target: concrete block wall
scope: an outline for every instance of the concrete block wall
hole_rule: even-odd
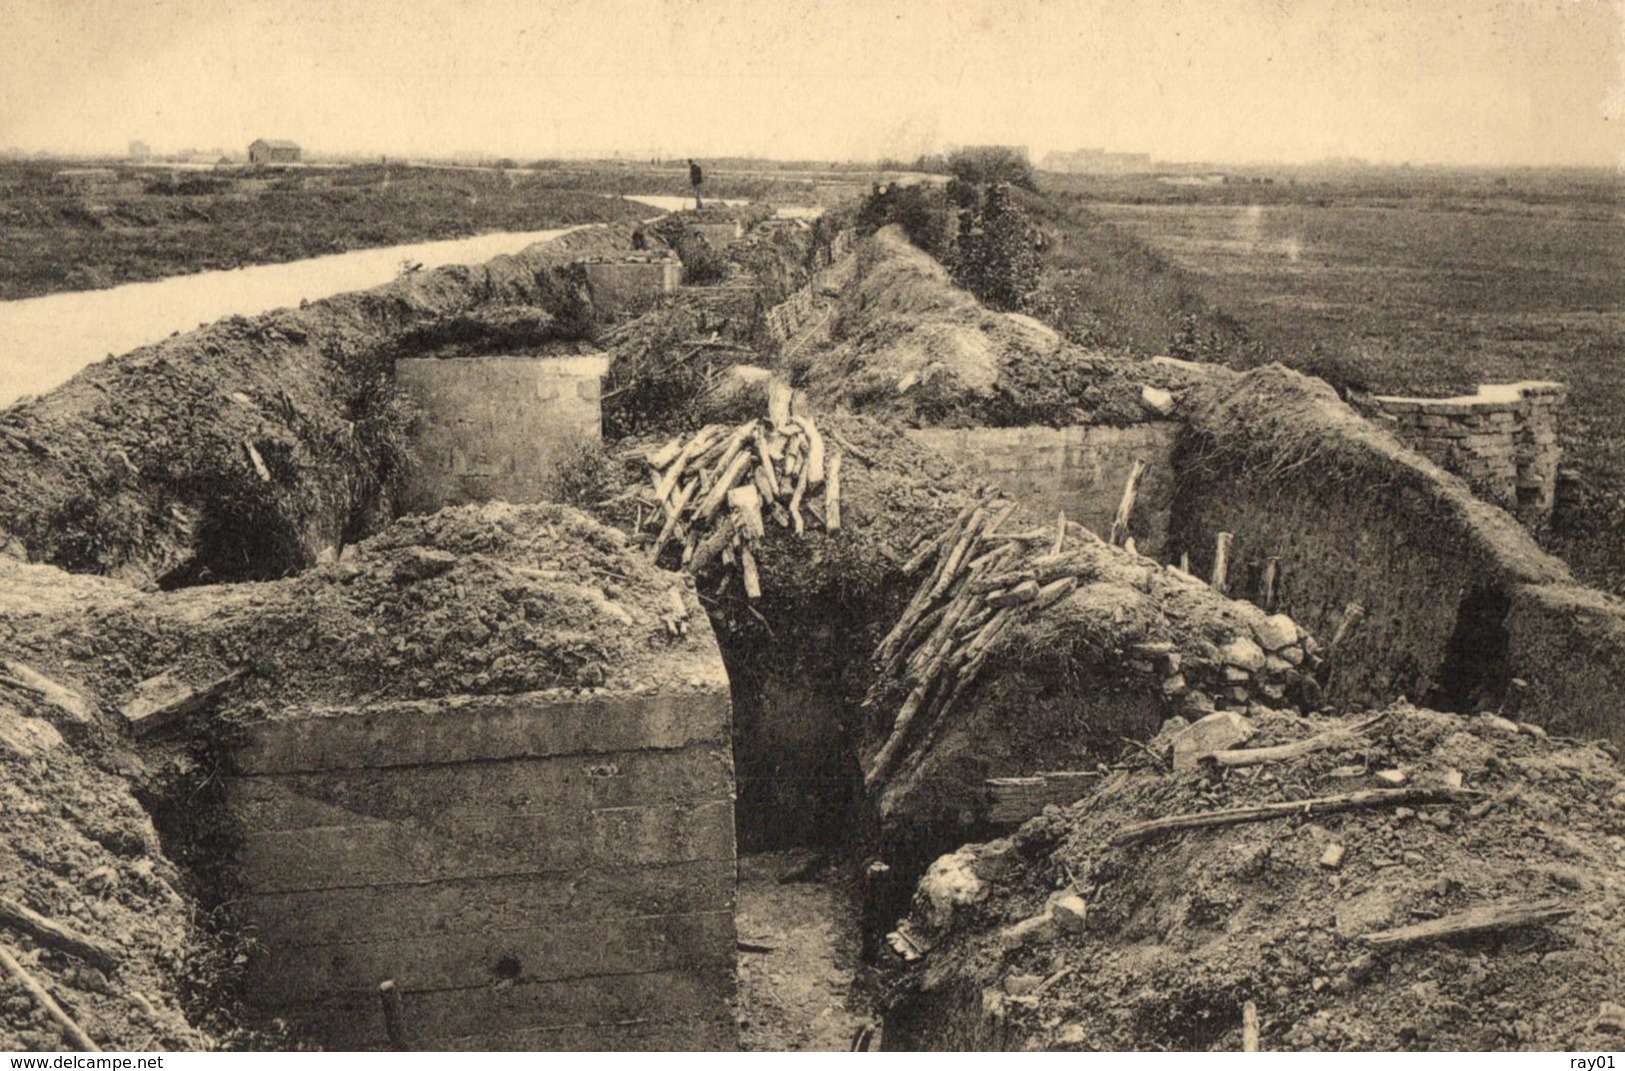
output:
[[[1564,384],[1546,381],[1524,381],[1516,383],[1481,386],[1475,395],[1439,399],[1385,396],[1373,399],[1392,421],[1399,438],[1449,471],[1463,477],[1484,498],[1511,511],[1526,523],[1536,527],[1550,519],[1556,497],[1561,450],[1556,437],[1556,411],[1567,395]]]
[[[595,311],[606,316],[635,315],[648,311],[665,295],[677,290],[681,281],[681,263],[674,255],[666,253],[631,254],[613,259],[590,259],[579,262],[584,270]]]
[[[733,781],[727,687],[718,655],[713,678],[652,695],[465,697],[336,710],[293,710],[253,727],[227,788],[230,810],[246,831],[240,854],[241,910],[264,949],[249,962],[246,992],[264,1014],[279,1016],[330,1049],[389,1047],[377,986],[387,978],[397,984],[410,1047],[426,1049],[727,1049],[736,1047]]]
[[[1142,478],[1131,529],[1138,551],[1152,557],[1161,557],[1167,541],[1169,513],[1174,494],[1174,450],[1180,427],[1173,422],[1154,422],[1122,428],[1098,426],[946,429],[942,428],[911,429],[906,433],[913,439],[939,451],[1044,514],[1061,513],[1104,536],[1108,535],[1135,458],[1143,459],[1148,467]]]
[[[745,234],[742,223],[738,221],[716,221],[714,222],[691,222],[687,224],[689,232],[703,238],[716,252],[722,252]]]
[[[582,442],[598,442],[601,437],[600,385],[608,359],[597,355],[562,358],[501,357],[457,358],[404,358],[396,362],[395,381],[418,411],[413,426],[412,452],[416,460],[402,502],[409,511],[430,512],[449,505],[500,499],[519,504],[548,500],[556,482],[556,463],[562,452]]]

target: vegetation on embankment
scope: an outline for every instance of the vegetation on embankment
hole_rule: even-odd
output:
[[[174,173],[161,169],[119,168],[116,181],[77,189],[55,179],[60,162],[0,162],[0,226],[7,238],[0,246],[0,301],[70,290],[100,289],[124,283],[422,241],[455,238],[500,231],[533,231],[585,223],[639,219],[652,214],[648,206],[561,186],[537,176],[486,170],[373,165],[271,172]]]

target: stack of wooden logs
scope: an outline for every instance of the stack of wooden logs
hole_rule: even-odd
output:
[[[828,532],[841,528],[841,451],[830,447],[810,416],[794,412],[792,391],[777,380],[769,388],[767,420],[751,420],[732,428],[713,423],[687,438],[678,436],[645,456],[664,522],[649,552],[654,561],[669,543],[682,543],[682,567],[695,575],[720,556],[725,563],[738,565],[745,592],[752,600],[761,596],[756,551],[765,534],[766,517],[803,536],[809,514]]]
[[[865,776],[871,790],[888,778],[912,724],[937,722],[959,703],[974,684],[997,640],[1015,620],[1057,603],[1077,589],[1081,577],[1093,574],[1093,555],[1065,549],[1069,531],[1075,541],[1096,538],[1061,515],[1054,526],[1014,532],[1004,527],[1016,510],[1015,505],[994,497],[966,507],[943,535],[924,544],[901,568],[909,576],[935,560],[934,570],[921,582],[912,601],[874,653],[882,682],[901,678],[909,690],[888,737]]]

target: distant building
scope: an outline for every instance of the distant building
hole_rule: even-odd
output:
[[[1085,148],[1070,152],[1052,152],[1046,155],[1041,165],[1042,170],[1053,172],[1084,174],[1122,174],[1143,173],[1153,169],[1152,157],[1147,153],[1109,152],[1100,148]]]
[[[1024,145],[968,145],[962,146],[957,150],[959,154],[972,158],[1013,159],[1026,163],[1029,159],[1029,148]]]
[[[152,152],[150,145],[142,140],[131,140],[128,144],[128,156],[131,160],[144,162],[151,158]]]
[[[250,163],[257,166],[285,163],[298,163],[301,157],[301,147],[293,141],[281,139],[259,139],[250,144],[248,151]]]

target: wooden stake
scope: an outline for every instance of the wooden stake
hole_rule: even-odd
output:
[[[1365,615],[1366,611],[1362,603],[1356,601],[1348,604],[1343,617],[1327,649],[1326,656],[1328,660],[1345,642],[1353,629]]]
[[[382,981],[378,987],[385,1023],[387,1036],[394,1051],[408,1051],[408,1046],[398,990],[394,979]]]
[[[1272,556],[1267,558],[1261,585],[1260,606],[1268,612],[1274,612],[1276,598],[1276,589],[1279,567],[1279,558]]]
[[[826,472],[825,501],[828,514],[826,528],[831,531],[839,530],[842,523],[840,488],[841,469],[843,454],[835,451],[829,458]]]
[[[667,518],[650,551],[649,556],[650,561],[657,559],[666,542],[672,537],[679,527],[682,511],[688,504],[701,482],[697,478],[692,480],[667,503]]]
[[[1292,743],[1252,749],[1236,749],[1212,753],[1210,757],[1220,765],[1227,767],[1246,767],[1293,759],[1321,750],[1353,743],[1360,733],[1382,721],[1385,715],[1378,715]]]
[[[1256,1004],[1250,1000],[1244,1003],[1242,1010],[1243,1052],[1260,1052],[1260,1030],[1258,1013]]]
[[[697,522],[704,522],[716,513],[724,501],[728,492],[737,484],[743,475],[745,469],[753,460],[752,456],[741,452],[734,455],[728,467],[712,486],[695,510],[694,517]]]
[[[60,1026],[65,1037],[77,1051],[98,1052],[103,1051],[72,1017],[68,1015],[49,993],[14,957],[6,947],[0,945],[0,968],[23,988],[46,1013]]]
[[[1187,575],[1191,575],[1190,568],[1190,561],[1188,552],[1181,552],[1178,569]]]
[[[1067,529],[1067,516],[1063,510],[1058,516],[1056,536],[1050,550],[1050,554],[1059,554],[1063,551]]]
[[[1138,489],[1147,465],[1142,459],[1136,458],[1126,483],[1110,533],[1109,542],[1113,545],[1120,545],[1122,539],[1127,538]]]
[[[1220,532],[1217,536],[1210,585],[1213,589],[1223,594],[1227,593],[1230,550],[1233,538],[1232,533]]]
[[[1474,793],[1460,789],[1415,787],[1395,790],[1364,790],[1353,793],[1166,817],[1129,825],[1110,838],[1111,846],[1122,846],[1152,839],[1164,833],[1364,808],[1416,803],[1461,802],[1476,797]]]
[[[1378,948],[1396,948],[1430,941],[1543,924],[1559,920],[1575,913],[1577,908],[1555,899],[1537,902],[1509,903],[1482,906],[1399,928],[1365,934],[1362,939],[1366,943]]]
[[[727,499],[736,524],[747,540],[764,538],[765,530],[761,506],[762,502],[758,489],[753,485],[742,485],[728,491]]]
[[[8,898],[0,898],[0,924],[27,936],[42,945],[73,956],[107,973],[115,972],[122,961],[122,954],[112,946],[99,939],[90,937],[35,912],[24,905]]]
[[[761,590],[758,569],[756,560],[748,544],[739,547],[739,555],[743,585],[748,598],[753,600],[761,597]]]

